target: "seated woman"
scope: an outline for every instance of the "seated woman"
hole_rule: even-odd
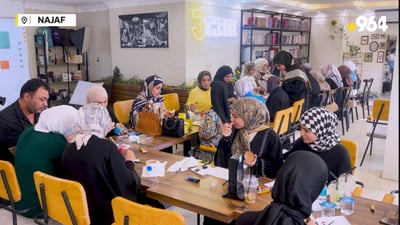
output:
[[[235,92],[237,97],[240,98],[246,97],[244,96],[249,93],[256,95],[259,95],[259,91],[262,89],[258,85],[256,77],[257,75],[256,67],[254,62],[248,62],[243,65],[242,72],[240,79],[235,82],[234,87]]]
[[[211,96],[210,98],[211,89],[210,87],[212,78],[211,77],[211,73],[205,70],[200,72],[197,78],[198,84],[198,86],[197,86],[190,91],[186,104],[192,112],[198,111],[203,112],[207,112],[211,107]]]
[[[350,75],[351,73],[351,71],[349,67],[345,65],[342,65],[337,68],[342,78],[342,82],[344,87],[353,87],[353,81]]]
[[[326,64],[322,66],[321,67],[321,72],[322,74],[325,78],[326,82],[330,85],[331,89],[331,90],[335,90],[339,88],[343,87],[342,77],[341,77],[340,73],[335,65],[331,64]]]
[[[236,225],[245,225],[249,224],[264,225],[301,225],[305,224],[310,225],[316,223],[308,220],[312,212],[312,203],[317,199],[327,180],[328,174],[328,170],[326,164],[317,156],[309,152],[301,151],[293,154],[285,160],[276,177],[271,196],[273,200],[263,211],[249,211],[240,215],[236,221]]]
[[[235,101],[236,99],[236,97],[234,91],[234,87],[231,82],[232,81],[233,73],[233,72],[232,68],[226,65],[222,65],[217,71],[215,77],[214,75],[213,84],[215,80],[216,81],[223,81],[227,89],[228,96],[228,101],[231,103]],[[213,85],[211,85],[211,88],[213,88]]]
[[[259,81],[259,83],[262,88],[264,93],[266,93],[268,92],[267,87],[266,81],[267,81],[269,77],[273,75],[272,73],[271,75],[269,63],[265,58],[259,58],[254,61],[257,73],[257,78]]]
[[[114,197],[119,196],[141,203],[145,202],[145,197],[141,190],[140,176],[135,171],[134,166],[135,154],[129,150],[124,154],[120,154],[116,145],[112,141],[105,139],[105,135],[114,127],[107,109],[96,103],[83,105],[78,112],[78,131],[74,143],[70,143],[65,149],[62,158],[61,164],[65,172],[65,178],[74,180],[81,183],[85,190],[87,198],[89,211],[90,219],[92,225],[101,224],[110,224],[114,221],[112,212],[111,201]]]
[[[308,104],[307,98],[308,94],[312,92],[312,88],[307,76],[303,70],[290,53],[285,51],[280,51],[273,57],[273,62],[276,67],[280,72],[280,77],[282,81],[282,87],[287,93],[289,97],[291,105],[296,101],[304,98],[306,101],[303,106],[304,110]]]
[[[76,127],[78,112],[74,107],[66,105],[61,105],[46,109],[42,112],[36,125],[25,129],[19,138],[16,147],[15,166],[17,177],[21,189],[22,199],[16,205],[17,210],[21,210],[29,208],[39,204],[38,198],[34,184],[33,173],[38,170],[51,175],[57,176],[61,175],[61,156],[68,141],[72,141],[76,131]],[[28,217],[34,217],[42,211],[39,206],[37,209],[23,214]]]
[[[269,119],[269,114],[266,106],[259,101],[253,98],[246,97],[238,100],[231,105],[231,123],[226,123],[222,125],[222,132],[223,136],[219,143],[215,159],[215,165],[227,168],[230,156],[237,153],[243,153],[250,151],[255,155],[254,160],[250,161],[244,160],[244,164],[250,167],[254,175],[275,178],[276,174],[283,162],[282,153],[282,146],[278,136],[272,128],[268,127]]]
[[[350,171],[351,167],[350,157],[347,150],[340,142],[340,138],[336,128],[337,118],[333,112],[321,107],[313,107],[302,114],[300,120],[300,133],[301,137],[296,140],[291,150],[284,155],[287,156],[296,151],[303,150],[310,151],[320,156],[324,160],[328,167],[329,171],[337,177],[344,173]],[[335,179],[332,175],[329,175],[328,182],[329,182]]]
[[[119,122],[114,113],[108,106],[108,95],[106,90],[101,86],[93,86],[89,88],[89,89],[86,96],[86,102],[87,104],[94,103],[98,103],[102,105],[104,107],[106,107],[112,120],[115,124],[115,129],[114,129],[106,136],[111,136],[115,134],[117,135],[126,134],[127,130],[123,124]]]
[[[270,122],[274,121],[274,118],[277,111],[289,108],[291,106],[289,97],[286,92],[285,92],[281,86],[281,82],[279,78],[279,77],[274,75],[274,76],[269,77],[267,81],[267,87],[269,91],[269,95],[266,101],[266,105],[268,109],[270,116]]]

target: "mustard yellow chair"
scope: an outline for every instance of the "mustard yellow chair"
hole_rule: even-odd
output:
[[[395,198],[394,194],[398,194],[398,190],[393,190],[389,193],[386,193],[383,198],[382,201],[383,202],[391,204],[393,204],[393,202]]]
[[[78,182],[49,175],[39,171],[33,173],[35,186],[43,212],[44,217],[43,219],[35,218],[35,223],[42,225],[48,224],[49,219],[55,220],[59,223],[66,225],[90,225],[90,220],[89,213],[85,191],[82,185]]]
[[[340,143],[347,149],[348,153],[349,153],[351,166],[353,169],[351,172],[352,175],[354,175],[355,171],[357,156],[358,147],[356,142],[349,139],[341,138]],[[355,181],[358,186],[355,187],[352,193],[353,196],[361,196],[363,191],[364,183],[363,183],[359,181]]]
[[[132,107],[133,101],[133,99],[129,100],[126,100],[122,101],[114,102],[113,107],[114,112],[116,117],[120,123],[127,124],[129,120],[129,115]]]
[[[302,112],[305,99],[303,98],[296,101],[292,103],[293,110],[290,123],[290,131],[289,131],[292,137],[292,140],[295,140],[295,133],[299,126],[299,122]]]
[[[275,115],[274,120],[271,124],[270,122],[270,127],[273,128],[276,133],[280,136],[284,135],[285,134],[289,131],[290,127],[291,115],[292,117],[293,111],[293,107],[291,107],[277,111]]]
[[[369,138],[365,149],[363,155],[360,165],[361,167],[363,163],[368,149],[370,150],[370,155],[372,155],[372,150],[373,142],[374,138],[386,139],[387,127],[383,127],[380,125],[387,125],[389,117],[390,101],[391,100],[385,99],[377,99],[373,101],[372,111],[371,115],[368,116],[367,121],[368,123],[372,123],[372,127],[371,131],[366,134]],[[377,130],[378,126],[383,129],[381,130]]]
[[[179,112],[180,108],[179,96],[178,93],[169,93],[162,95],[162,96],[164,100],[164,104],[166,109],[170,111],[175,110],[177,112]]]
[[[129,200],[122,197],[115,197],[111,202],[113,210],[114,218],[115,222],[111,225],[185,225],[185,221],[183,216],[177,212],[169,210],[163,209],[154,208],[150,206],[137,203]]]
[[[17,214],[21,214],[37,208],[39,207],[39,205],[29,208],[22,210],[16,210],[15,204],[21,200],[22,196],[21,190],[17,179],[16,172],[14,166],[10,162],[6,161],[0,160],[0,172],[1,176],[0,189],[0,198],[4,200],[8,201],[8,203],[4,202],[0,202],[0,208],[6,209],[8,211],[12,212],[13,225],[17,225]]]

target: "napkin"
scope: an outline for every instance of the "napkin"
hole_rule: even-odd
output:
[[[166,166],[167,162],[162,162],[164,163],[158,162],[156,163],[148,164],[144,166],[143,165],[142,172],[142,177],[152,177],[165,176],[165,164]]]
[[[179,169],[183,172],[188,170],[191,167],[197,166],[198,164],[198,160],[191,156],[192,157],[187,157],[182,160],[176,162],[168,168],[167,172],[175,172],[179,170]]]

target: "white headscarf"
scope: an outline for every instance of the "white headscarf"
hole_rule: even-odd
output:
[[[51,132],[58,133],[62,134],[65,138],[77,132],[76,125],[78,121],[77,118],[78,114],[78,110],[71,106],[67,105],[58,105],[60,106],[55,106],[47,109],[41,112],[38,122],[34,127],[34,130],[37,131],[47,133]]]
[[[326,64],[321,67],[321,71],[324,76],[326,79],[329,78],[333,80],[338,88],[344,87],[343,86],[342,78],[340,74],[340,73],[335,65],[331,64]]]
[[[352,61],[348,60],[347,60],[343,62],[343,65],[345,65],[350,68],[351,71],[355,71],[357,68],[357,67]]]
[[[83,106],[79,109],[78,114],[78,123],[77,127],[78,129],[78,133],[76,136],[76,145],[78,150],[84,145],[86,145],[91,136],[94,135],[100,138],[104,138],[108,132],[112,122],[108,112],[106,108],[97,103],[92,103]]]

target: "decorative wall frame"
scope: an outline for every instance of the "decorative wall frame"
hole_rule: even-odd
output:
[[[379,39],[379,34],[371,34],[371,40],[378,39]]]
[[[380,39],[387,39],[386,34],[380,34]]]
[[[381,50],[385,50],[386,48],[386,42],[379,42],[379,49]]]
[[[364,62],[372,62],[373,54],[374,53],[364,53]]]
[[[369,36],[361,36],[361,45],[368,45],[369,41]]]
[[[121,48],[168,48],[168,12],[157,12],[153,13],[136,14],[124,15],[119,15],[120,33],[120,44]]]
[[[378,51],[377,56],[377,63],[383,63],[384,61],[384,51]]]

